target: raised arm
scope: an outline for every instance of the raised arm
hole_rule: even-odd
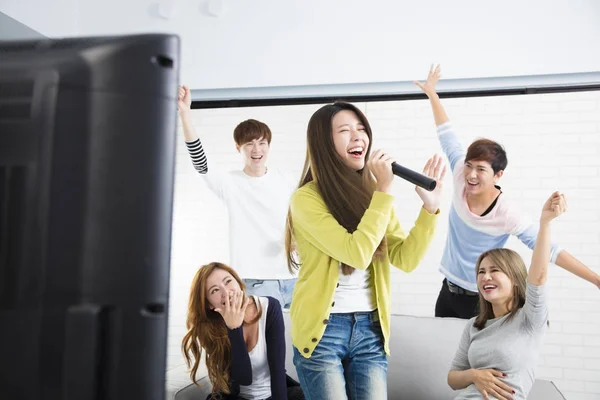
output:
[[[446,171],[445,162],[441,156],[435,155],[428,160],[423,170],[424,175],[437,180],[436,188],[431,192],[416,186],[416,190],[423,202],[423,207],[415,224],[408,236],[405,235],[392,209],[391,219],[386,234],[388,245],[388,252],[391,264],[405,272],[409,272],[416,268],[422,259],[433,237],[439,211],[439,206],[441,199],[444,175]]]
[[[571,273],[591,283],[600,289],[600,276],[580,261],[565,250],[560,248],[556,243],[551,243],[548,255],[550,261]],[[543,228],[541,224],[530,223],[523,215],[520,211],[512,213],[512,217],[507,221],[507,232],[516,235],[518,239],[534,251],[539,235],[545,233],[539,231]]]
[[[561,250],[558,254],[556,259],[555,264],[562,268],[583,279],[595,285],[600,290],[600,275],[596,273],[580,261],[565,250]]]
[[[550,262],[551,240],[551,232],[550,225],[551,221],[566,211],[567,207],[566,197],[558,192],[554,192],[546,202],[544,203],[540,219],[540,225],[537,237],[533,251],[531,266],[529,270],[527,278],[528,282],[536,286],[540,286],[546,283],[548,265]]]
[[[207,159],[200,141],[195,130],[191,113],[191,92],[188,86],[180,86],[178,94],[178,109],[183,128],[184,137],[194,168],[201,174],[206,174],[208,171]]]
[[[526,326],[529,331],[534,332],[544,327],[548,318],[548,304],[545,285],[547,278],[548,265],[550,261],[551,235],[550,222],[568,209],[565,196],[555,191],[544,204],[542,210],[537,237],[533,251],[531,265],[528,272],[527,281],[526,298],[523,310],[527,322]]]
[[[178,102],[178,108],[183,127],[183,131],[186,144],[189,153],[195,170],[200,174],[210,190],[222,200],[226,200],[231,195],[231,182],[227,175],[214,168],[208,174],[208,165],[206,156],[201,142],[197,135],[195,130],[191,113],[191,94],[190,89],[186,86],[179,87]]]
[[[444,152],[448,158],[452,170],[454,171],[456,164],[464,159],[466,153],[463,147],[454,131],[444,108],[436,91],[436,85],[440,78],[441,69],[439,64],[436,68],[432,64],[427,79],[424,83],[417,81],[413,82],[428,96],[431,105],[437,130],[439,140]]]
[[[436,91],[436,85],[440,78],[441,74],[441,66],[437,65],[434,69],[434,65],[432,65],[429,72],[427,79],[424,83],[417,81],[413,82],[428,96],[431,105],[436,126],[441,125],[449,121],[448,117]]]

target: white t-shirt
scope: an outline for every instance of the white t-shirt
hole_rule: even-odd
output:
[[[268,298],[253,296],[255,302],[260,301],[262,308],[262,315],[258,322],[258,339],[254,348],[248,353],[249,355],[252,368],[252,384],[249,386],[240,385],[240,396],[249,400],[261,400],[271,397],[271,379],[270,370],[267,357],[266,330],[266,322],[268,306]]]
[[[351,275],[343,275],[341,264],[339,266],[339,275],[338,286],[335,291],[334,298],[334,305],[331,313],[368,312],[377,309],[374,287],[371,281],[371,266],[364,270],[355,269]]]
[[[260,177],[252,177],[239,170],[223,173],[209,166],[208,173],[200,176],[206,181],[208,186],[226,205],[229,215],[230,249],[230,265],[235,269],[242,279],[291,279],[295,277],[288,271],[284,244],[286,220],[290,198],[295,188],[292,181],[284,176],[279,170],[269,168],[266,174]]]

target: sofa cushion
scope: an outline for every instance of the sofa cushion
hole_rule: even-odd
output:
[[[461,319],[406,316],[402,315],[393,315],[391,319],[392,334],[390,340],[391,355],[388,361],[388,399],[435,400],[451,399],[457,394],[447,384],[447,374],[461,335],[467,321]],[[205,377],[201,382],[201,388],[189,384],[173,394],[173,385],[169,386],[172,395],[175,400],[204,400],[210,392],[210,384]],[[536,380],[528,400],[565,400],[553,383],[548,381]],[[293,348],[291,342],[289,313],[284,310],[284,319],[286,327],[286,368],[288,375],[297,380],[297,375],[293,362]]]
[[[435,318],[404,316],[392,316],[392,334],[390,340],[390,349],[391,355],[388,361],[388,398],[427,399],[451,399],[457,394],[447,385],[447,374],[465,325],[467,320],[451,318]]]

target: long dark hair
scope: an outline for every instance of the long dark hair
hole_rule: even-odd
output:
[[[372,139],[372,131],[369,123],[362,111],[352,104],[343,102],[338,102],[322,107],[313,114],[309,122],[307,130],[307,146],[305,162],[298,189],[313,180],[331,215],[350,233],[354,232],[368,207],[376,187],[375,181],[366,165],[370,154]],[[363,125],[369,139],[369,144],[365,154],[365,167],[359,171],[355,171],[347,167],[340,156],[336,153],[332,135],[332,122],[334,115],[343,110],[354,112]],[[290,210],[288,212],[285,242],[288,261],[288,267],[291,273],[299,268],[300,263],[294,256],[293,223]],[[386,241],[385,236],[375,252],[374,257],[382,257],[386,248]],[[354,267],[343,264],[342,269],[343,274],[348,275],[353,272]]]

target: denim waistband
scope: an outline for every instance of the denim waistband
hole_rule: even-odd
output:
[[[330,320],[335,319],[342,320],[361,321],[368,320],[371,322],[379,321],[379,317],[378,310],[376,309],[372,311],[362,312],[338,313],[331,313],[329,317]]]

